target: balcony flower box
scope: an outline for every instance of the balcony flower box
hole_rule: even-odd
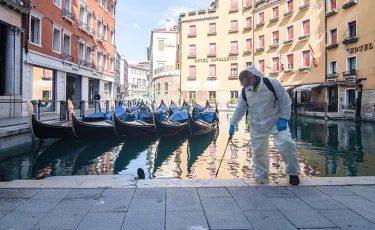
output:
[[[256,50],[257,52],[261,52],[264,51],[265,48],[263,47],[258,48]]]
[[[338,11],[339,10],[335,9],[331,11],[327,13],[326,12],[326,17],[329,17],[337,13]]]
[[[238,79],[238,75],[229,75],[228,79],[231,80],[237,80]]]
[[[312,3],[308,3],[308,4],[303,5],[299,7],[299,10],[303,10],[308,8],[311,4]]]
[[[295,70],[293,69],[287,69],[289,70],[285,70],[284,73],[286,74],[290,74],[295,72]]]
[[[308,35],[304,35],[299,37],[299,41],[301,41],[308,40],[310,36],[309,33]]]
[[[230,8],[229,13],[234,13],[239,11],[239,8],[233,8],[235,9],[231,9]]]
[[[252,52],[252,50],[247,50],[242,52],[244,53],[242,54],[251,54]]]
[[[257,26],[255,27],[259,27],[264,25],[265,23],[266,22],[262,22],[255,25]]]
[[[292,15],[294,11],[293,9],[292,11],[291,11],[284,13],[284,17],[287,17]]]
[[[245,31],[253,29],[252,28],[252,26],[248,26],[250,27],[244,27],[243,30]]]
[[[298,70],[302,73],[303,73],[311,71],[311,67],[303,67]]]
[[[217,77],[215,76],[208,76],[207,79],[209,81],[216,81],[217,79]]]
[[[236,56],[240,53],[238,51],[236,52],[231,52],[230,51],[229,56]]]
[[[278,44],[274,44],[270,45],[270,47],[271,49],[276,48],[280,45],[277,43]]]
[[[190,59],[195,59],[196,57],[196,55],[193,55],[189,54],[188,57]]]
[[[208,34],[206,35],[210,36],[217,35],[217,32],[208,32]]]
[[[342,7],[343,9],[350,8],[348,7],[355,5],[353,4],[357,4],[357,0],[349,0],[348,2],[347,0],[347,4],[346,2]]]
[[[358,37],[350,37],[348,38],[347,38],[341,43],[346,44],[347,44],[351,43],[356,42],[358,41]]]
[[[229,33],[237,33],[238,31],[238,29],[231,29],[230,28]]]
[[[207,54],[207,57],[216,57],[218,55],[216,54]]]
[[[328,45],[326,48],[327,50],[332,49],[338,47],[338,43],[333,43],[335,44]]]
[[[269,75],[271,76],[275,76],[279,74],[279,72],[277,71],[273,72],[270,72]]]
[[[279,17],[274,17],[276,18],[272,18],[271,17],[270,22],[275,22],[279,20]]]
[[[198,36],[196,35],[198,34],[188,34],[188,36],[189,38],[194,37]]]
[[[292,44],[294,40],[295,39],[291,39],[286,41],[285,40],[284,45]]]
[[[196,76],[188,76],[187,80],[189,81],[193,81],[196,80]]]
[[[252,4],[248,5],[243,7],[245,8],[243,8],[244,10],[251,9],[252,8]]]

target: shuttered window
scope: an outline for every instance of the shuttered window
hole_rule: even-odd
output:
[[[259,48],[263,48],[265,44],[264,43],[264,35],[260,36],[259,37]]]
[[[252,0],[246,0],[246,4],[245,2],[246,6],[248,6],[252,4]]]
[[[273,34],[273,44],[278,44],[279,42],[279,31],[274,31]]]
[[[231,41],[231,52],[233,53],[234,52],[238,52],[238,42],[236,41]]]
[[[194,25],[190,25],[190,34],[196,34],[196,26]]]
[[[337,29],[333,29],[332,31],[331,29],[331,44],[336,44],[337,42]]]
[[[294,39],[294,30],[293,26],[291,26],[287,28],[287,37],[288,35],[287,40],[291,40]]]
[[[189,76],[192,77],[196,76],[196,66],[189,66]]]
[[[212,77],[216,76],[216,65],[209,65],[209,76]]]
[[[335,10],[337,6],[336,0],[330,0],[331,6],[331,10]]]
[[[309,67],[311,65],[310,56],[310,52],[308,49],[307,51],[303,51],[302,53],[303,61],[303,67]]]
[[[273,59],[272,57],[273,64],[272,69],[274,72],[278,72],[279,70],[279,57],[274,57]]]
[[[272,9],[273,14],[273,18],[275,18],[279,17],[279,7],[276,7]]]
[[[209,26],[209,32],[212,33],[216,32],[216,23],[210,23]]]
[[[259,16],[259,23],[265,22],[264,21],[264,12],[260,12],[262,13],[259,13],[258,18]]]
[[[216,54],[216,43],[210,43],[209,46],[209,54]]]
[[[307,35],[310,34],[310,20],[307,20],[302,22],[303,26],[303,35]]]
[[[247,17],[246,20],[246,27],[251,27],[252,25],[252,18],[251,17]]]
[[[290,69],[294,69],[294,58],[293,54],[289,54],[288,56],[287,54],[287,68]]]
[[[196,55],[196,46],[194,45],[190,45],[189,48],[189,55]]]
[[[287,3],[287,12],[293,11],[293,0],[289,0]]]
[[[264,73],[265,69],[265,61],[263,60],[259,60],[258,64],[259,62],[259,71],[263,73]]]
[[[252,49],[252,39],[246,39],[246,43],[245,47],[247,51]]]
[[[231,66],[231,74],[232,76],[237,75],[238,75],[238,64],[236,63],[232,63]]]
[[[231,30],[237,30],[238,28],[238,21],[236,20],[232,20],[231,23]]]
[[[231,9],[238,9],[238,0],[231,0]]]

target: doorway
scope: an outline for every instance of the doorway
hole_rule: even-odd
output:
[[[73,104],[75,109],[79,109],[80,108],[81,92],[81,79],[79,76],[71,75],[67,75],[66,80],[66,100],[71,100]]]
[[[328,112],[338,112],[338,86],[332,86],[327,88],[328,92]]]
[[[99,92],[99,80],[95,79],[89,79],[88,94],[88,99],[89,107],[94,107],[94,98],[95,92]]]

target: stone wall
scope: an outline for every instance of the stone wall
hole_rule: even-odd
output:
[[[178,76],[167,76],[165,77],[159,78],[155,80],[153,84],[156,85],[160,82],[160,93],[159,95],[156,91],[154,101],[159,102],[163,99],[165,103],[169,104],[171,100],[178,104],[179,100],[179,95],[180,77]],[[165,83],[168,83],[168,90],[167,94],[165,94]]]

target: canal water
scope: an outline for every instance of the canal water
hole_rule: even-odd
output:
[[[250,140],[249,133],[245,128],[244,121],[241,121],[234,136],[233,142],[224,153],[228,137],[228,124],[231,114],[221,112],[219,131],[203,136],[194,136],[184,135],[173,137],[169,137],[128,140],[121,138],[104,139],[97,141],[61,140],[54,143],[37,143],[10,150],[6,153],[2,152],[0,156],[0,181],[8,181],[20,179],[41,179],[53,176],[89,175],[130,174],[135,176],[138,168],[143,168],[146,174],[146,178],[178,178],[182,179],[197,178],[205,179],[214,178],[224,154],[225,154],[217,178],[252,178],[251,146],[240,148]],[[375,176],[375,125],[366,123],[359,124],[349,121],[329,121],[318,119],[300,117],[290,122],[290,130],[297,144],[302,177],[369,176]],[[276,180],[285,177],[285,164],[273,146],[273,141],[271,137],[269,154],[270,166],[270,177]]]

